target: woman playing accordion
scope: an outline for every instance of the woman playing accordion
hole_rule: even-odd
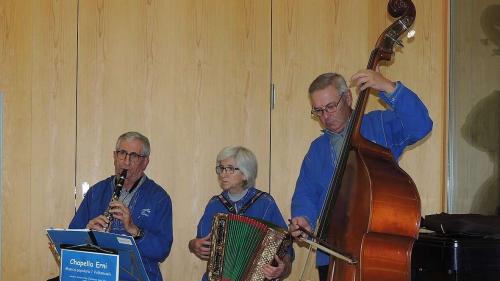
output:
[[[254,218],[266,225],[276,225],[268,228],[277,229],[278,237],[287,226],[274,200],[270,195],[255,188],[255,181],[257,174],[257,161],[255,155],[248,149],[238,146],[223,148],[217,156],[215,169],[220,187],[223,191],[220,195],[212,197],[208,203],[198,225],[196,237],[189,242],[189,250],[200,259],[208,261],[211,254],[212,227],[214,223],[214,217],[220,218],[220,214],[231,214],[231,218],[235,218],[239,221],[241,216]],[[266,280],[285,279],[290,273],[293,254],[292,245],[286,247],[282,259],[276,254],[271,262],[262,266],[262,273]],[[209,271],[203,275],[202,280],[219,280],[212,278],[213,273]],[[241,253],[237,256],[251,256],[255,253]],[[243,231],[248,234],[249,226],[242,226],[247,228]],[[288,245],[285,237],[282,245]],[[210,261],[208,265],[212,266],[214,262]],[[253,226],[255,220],[250,219]],[[232,279],[225,277],[220,280]]]

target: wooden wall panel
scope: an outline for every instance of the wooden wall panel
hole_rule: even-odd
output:
[[[201,1],[81,1],[79,50],[78,101],[78,134],[77,181],[79,186],[83,181],[93,183],[112,173],[112,153],[117,136],[124,131],[137,130],[149,137],[152,145],[152,154],[147,174],[164,187],[172,197],[174,208],[174,242],[171,254],[162,267],[165,280],[198,280],[207,266],[187,250],[187,242],[195,236],[197,223],[209,198],[220,192],[214,171],[216,153],[224,146],[240,144],[247,146],[256,153],[260,166],[258,185],[267,191],[268,181],[269,136],[270,18],[270,5],[265,1],[238,1],[226,0],[213,2]]]
[[[24,268],[7,262],[7,257],[17,260],[29,259],[29,252],[25,248],[21,251],[16,247],[29,239],[31,233],[24,231],[30,228],[30,213],[25,211],[31,207],[27,198],[31,198],[29,172],[31,168],[31,86],[26,82],[31,81],[30,77],[32,62],[30,58],[31,50],[26,41],[30,41],[31,31],[31,24],[27,25],[25,21],[20,22],[21,17],[31,23],[31,7],[29,3],[16,3],[12,1],[2,3],[4,28],[1,35],[2,41],[2,85],[1,89],[4,94],[4,138],[3,159],[4,171],[2,187],[2,278],[12,277],[18,274],[22,277],[27,277],[29,272],[23,273]],[[12,69],[15,64],[17,68]]]
[[[272,135],[271,190],[284,212],[286,218],[290,216],[289,206],[302,160],[312,140],[320,134],[320,126],[309,117],[310,106],[307,96],[307,90],[311,81],[319,74],[332,71],[341,73],[348,79],[358,70],[366,67],[369,55],[379,35],[394,20],[386,13],[386,4],[379,1],[291,1],[273,1],[273,68],[272,73],[277,95],[277,104],[272,113]],[[397,51],[394,62],[388,67],[381,67],[381,72],[391,79],[402,81],[416,92],[428,107],[434,123],[433,133],[424,140],[410,148],[401,160],[400,164],[412,177],[416,183],[422,199],[423,214],[443,211],[445,129],[446,105],[447,7],[444,1],[415,1],[417,13],[415,25],[417,36],[410,42],[404,41],[406,48]],[[306,257],[306,249],[296,247],[297,255],[291,280],[297,279]],[[317,280],[317,271],[313,269],[314,259],[305,274],[305,280]],[[368,109],[382,108],[376,98],[371,98]]]
[[[219,190],[213,170],[216,153],[227,144],[243,144],[255,152],[259,161],[258,187],[270,190],[287,220],[291,196],[302,159],[310,143],[319,133],[319,127],[309,116],[307,86],[318,73],[334,70],[349,76],[366,65],[369,53],[378,35],[392,20],[386,16],[384,4],[376,0],[333,1],[329,0],[298,1],[220,0],[213,1],[191,0],[148,1],[92,0],[79,1],[19,1],[5,0],[0,3],[0,90],[5,94],[4,125],[4,175],[2,185],[2,280],[37,280],[56,275],[56,267],[46,246],[45,229],[50,226],[66,227],[81,199],[81,184],[86,181],[92,184],[112,173],[112,154],[116,137],[124,131],[137,130],[148,136],[152,144],[152,154],[147,173],[170,192],[174,205],[174,244],[171,255],[161,267],[165,280],[198,280],[206,265],[188,252],[187,243],[195,234],[197,222],[208,199]],[[401,164],[412,176],[419,187],[425,214],[442,210],[446,80],[446,1],[418,0],[417,4],[416,38],[397,54],[394,64],[381,70],[390,77],[402,80],[417,92],[428,106],[435,125],[431,135],[404,155]],[[271,118],[268,104],[272,49],[272,79],[277,91],[277,103]],[[290,281],[296,279],[304,258],[304,252],[300,248]],[[305,279],[315,280],[316,272],[311,270]],[[369,108],[377,108],[377,102],[373,99]]]
[[[73,193],[74,179],[75,85],[76,55],[76,1],[1,1],[0,6],[1,29],[0,34],[0,89],[5,94],[4,123],[4,179],[2,186],[2,280],[40,280],[40,276],[56,276],[57,268],[47,247],[47,239],[44,234],[46,228],[67,222],[71,216],[72,204],[70,199]]]

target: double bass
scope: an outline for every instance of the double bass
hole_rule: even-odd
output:
[[[332,256],[330,260],[328,277],[328,281],[410,281],[411,253],[414,241],[417,237],[420,223],[420,199],[416,186],[408,174],[399,167],[388,149],[364,139],[360,132],[361,124],[368,98],[370,88],[360,92],[347,127],[347,131],[342,150],[339,157],[336,171],[332,179],[318,223],[317,235],[319,239],[325,241],[333,248],[348,258],[342,259]],[[397,18],[380,36],[371,54],[367,68],[375,70],[380,62],[392,60],[395,45],[403,46],[399,38],[412,26],[416,13],[414,5],[410,0],[391,0],[388,4],[388,11],[392,17]]]

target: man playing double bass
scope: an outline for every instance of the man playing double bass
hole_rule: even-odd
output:
[[[322,134],[312,142],[308,151],[304,158],[296,184],[291,206],[292,218],[289,228],[294,237],[306,236],[299,228],[299,226],[311,232],[316,228],[316,222],[319,216],[326,197],[331,180],[335,172],[338,158],[341,151],[346,132],[346,127],[352,112],[352,95],[345,80],[341,75],[334,73],[325,73],[318,76],[311,84],[309,88],[309,97],[312,108],[311,113],[314,118],[318,120],[322,128]],[[394,82],[389,80],[376,71],[366,69],[358,72],[352,76],[351,83],[358,87],[360,91],[370,88],[379,91],[378,95],[387,105],[389,109],[372,111],[364,115],[361,126],[361,133],[366,139],[389,149],[396,160],[400,157],[406,147],[424,138],[432,130],[432,121],[429,116],[427,109],[416,94],[399,82]],[[327,279],[329,261],[329,256],[318,249],[316,260],[316,264],[321,281]]]

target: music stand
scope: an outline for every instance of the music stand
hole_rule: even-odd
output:
[[[71,247],[78,250],[85,250],[101,252],[117,253],[119,256],[119,273],[120,279],[140,281],[149,281],[140,255],[134,239],[130,236],[104,232],[94,231],[86,229],[47,229],[47,234],[49,238],[54,245],[58,254],[61,255],[61,247],[66,248]]]

